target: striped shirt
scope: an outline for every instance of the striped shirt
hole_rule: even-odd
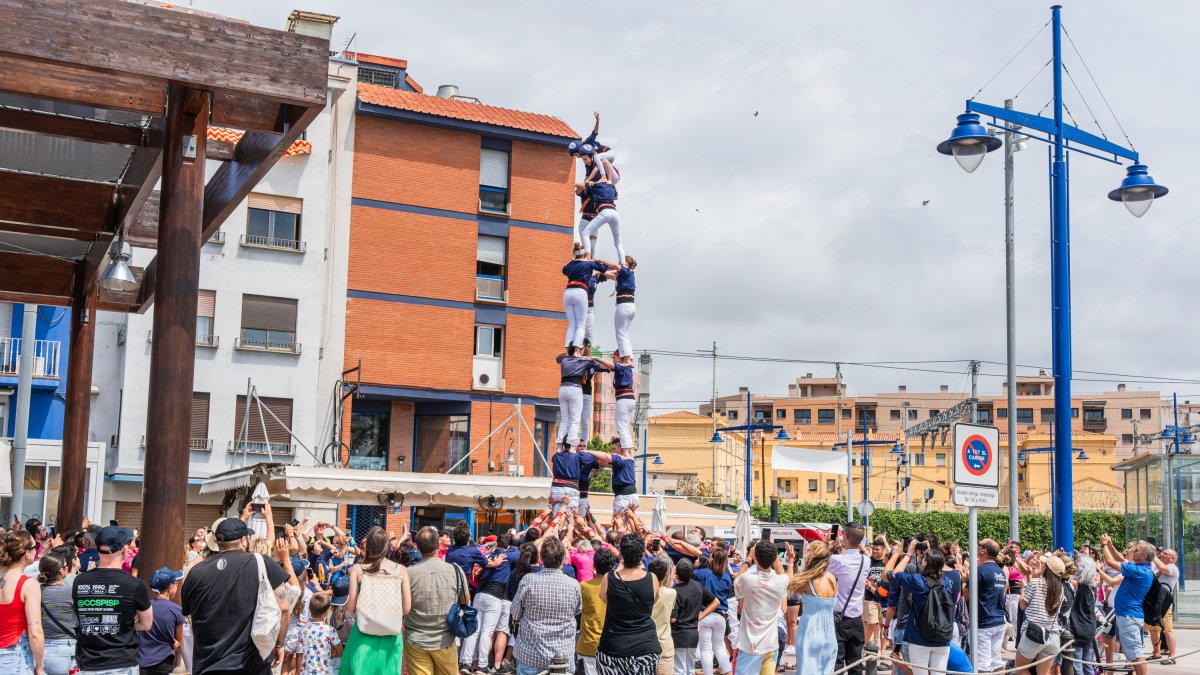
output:
[[[1061,596],[1060,605],[1053,613],[1046,613],[1046,596],[1047,592],[1045,578],[1038,577],[1030,580],[1025,588],[1023,597],[1028,603],[1025,611],[1026,621],[1034,623],[1049,631],[1055,628],[1058,620],[1058,611],[1061,607]]]

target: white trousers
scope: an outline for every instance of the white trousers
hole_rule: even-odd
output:
[[[636,399],[616,399],[616,406],[615,419],[619,440],[622,448],[630,449],[634,447],[631,426],[631,424],[636,406]]]
[[[583,666],[583,671],[584,675],[598,675],[597,662],[597,656],[579,656]]]
[[[723,673],[731,672],[730,658],[724,642],[726,623],[725,618],[713,611],[699,622],[699,651],[701,664],[704,675],[712,675],[714,655],[716,657],[719,671]]]
[[[599,165],[604,176],[615,186],[620,182],[620,173],[615,169],[616,157],[616,153],[611,149],[608,151],[594,155],[595,162]],[[604,160],[608,161],[608,166],[604,166]]]
[[[579,385],[567,384],[562,384],[559,389],[560,419],[564,428],[560,428],[556,444],[565,435],[569,444],[572,448],[579,443],[580,423],[580,417],[583,406],[583,398],[582,389]]]
[[[588,239],[586,234],[586,230],[592,219],[592,216],[585,216],[580,218],[577,229],[579,236],[580,243],[586,248],[588,247]]]
[[[635,303],[629,302],[627,303],[619,303],[615,305],[614,320],[616,345],[622,355],[633,355],[632,343],[629,337],[630,329],[636,313]]]
[[[587,444],[591,439],[591,424],[593,412],[593,395],[589,394],[582,395],[582,408],[580,418],[580,439],[582,443]]]
[[[564,345],[570,345],[581,346],[585,335],[585,331],[587,311],[587,293],[585,289],[573,286],[565,289],[563,296],[563,305],[568,321],[568,326]]]
[[[675,647],[673,670],[674,675],[693,675],[696,660],[697,648],[687,648]]]
[[[578,488],[559,485],[552,485],[550,489],[550,501],[553,515],[557,516],[562,509],[565,508],[570,511],[578,512],[580,505],[580,493]],[[564,496],[568,500],[564,507],[563,500]]]
[[[472,605],[478,610],[479,618],[479,626],[476,632],[463,640],[459,662],[468,666],[475,665],[480,669],[489,667],[488,657],[491,650],[493,637],[503,612],[503,601],[497,597],[484,593],[477,593]]]
[[[589,305],[587,308],[585,318],[585,329],[584,334],[585,340],[589,343],[594,343],[594,333],[595,311],[594,306]]]
[[[1014,626],[1018,626],[1019,608],[1020,594],[1006,594],[1006,607],[1009,617],[1009,623]],[[1015,642],[1019,640],[1014,640]]]
[[[975,664],[979,672],[985,672],[1003,669],[1005,662],[1003,652],[1004,641],[1007,625],[1003,623],[997,626],[986,628],[982,627],[978,628],[978,652]]]
[[[949,646],[935,647],[930,647],[906,643],[909,650],[909,662],[914,664],[912,671],[913,675],[931,675],[925,667],[946,670],[948,661]]]
[[[620,224],[620,216],[615,208],[607,208],[594,218],[588,226],[585,232],[588,238],[588,244],[590,253],[594,258],[596,254],[597,233],[605,225],[609,226],[617,252],[618,262],[623,265],[625,258],[625,252],[622,244]]]

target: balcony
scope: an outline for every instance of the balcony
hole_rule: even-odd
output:
[[[245,351],[257,351],[292,354],[298,355],[302,352],[300,343],[275,341],[252,338],[235,338],[234,349]]]
[[[255,235],[247,235],[243,234],[240,238],[240,246],[248,248],[258,248],[287,251],[298,253],[304,253],[306,250],[306,242],[302,241],[287,239],[279,239]]]
[[[1083,411],[1083,429],[1087,431],[1102,432],[1106,430],[1107,426],[1107,421],[1103,409],[1090,410],[1086,408]]]
[[[251,442],[239,442],[229,441],[227,448],[229,452],[243,452],[248,454],[282,456],[295,456],[295,446],[290,444]]]
[[[219,336],[211,335],[205,335],[197,334],[195,341],[195,347],[217,348],[219,345]],[[147,343],[152,343],[153,331],[149,330],[147,336]]]
[[[191,438],[189,441],[189,449],[196,451],[211,451],[213,448],[213,440],[205,438]],[[139,445],[139,449],[145,450],[146,446],[146,437],[143,435],[140,440]],[[116,438],[114,435],[114,447]]]
[[[351,455],[348,459],[348,468],[353,469],[380,471],[387,471],[387,457],[381,457],[354,455]]]
[[[214,245],[223,246],[225,242],[225,234],[222,230],[218,230],[213,233],[205,243]]]
[[[35,340],[32,377],[39,378],[58,379],[59,375],[61,345],[60,341]],[[20,357],[22,350],[22,338],[5,337],[0,339],[0,376],[18,376],[20,368]]]

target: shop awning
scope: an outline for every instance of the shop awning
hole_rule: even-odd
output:
[[[454,506],[478,508],[480,498],[494,497],[503,500],[503,509],[544,509],[547,504],[550,480],[546,478],[418,473],[284,465],[263,463],[214,475],[204,481],[200,488],[200,494],[209,494],[247,487],[265,479],[272,496],[284,496],[293,502],[318,502],[369,505],[379,505],[379,496],[389,494],[404,495],[404,506]]]

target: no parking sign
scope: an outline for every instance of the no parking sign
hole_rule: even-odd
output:
[[[995,427],[960,423],[954,425],[954,438],[955,458],[953,476],[957,492],[962,492],[965,496],[978,491],[968,489],[958,490],[958,486],[991,488],[991,490],[978,492],[990,495],[998,488],[999,480],[999,430]],[[963,505],[983,506],[983,503],[971,503]]]

